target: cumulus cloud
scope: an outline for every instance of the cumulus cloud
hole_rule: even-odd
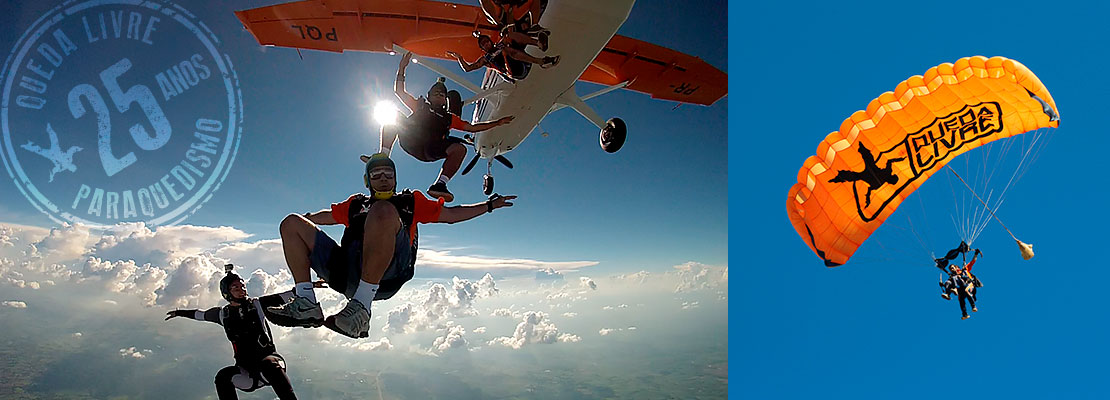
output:
[[[634,273],[619,275],[612,277],[616,280],[620,281],[624,281],[632,283],[641,284],[645,283],[652,275],[651,273],[643,270]]]
[[[562,272],[557,271],[552,268],[539,269],[541,270],[536,271],[536,280],[545,281],[560,281],[564,279]]]
[[[248,294],[255,297],[287,291],[293,286],[293,279],[291,273],[286,269],[282,269],[276,274],[272,275],[261,269],[256,269],[246,278],[245,287]]]
[[[683,302],[681,305],[681,309],[684,309],[683,310],[696,308],[700,305],[698,301],[693,301],[691,302]]]
[[[29,246],[27,254],[35,260],[49,263],[83,258],[86,254],[90,253],[94,238],[87,226],[64,224],[60,227],[51,229],[45,237]]]
[[[152,354],[152,350],[148,349],[144,349],[140,350],[133,346],[128,348],[119,350],[119,354],[123,357],[128,358],[140,359],[144,358],[149,355]]]
[[[4,301],[0,303],[0,307],[3,307],[19,309],[25,309],[27,306],[25,302],[19,301]]]
[[[721,287],[727,286],[727,267],[717,267],[694,262],[689,262],[672,267],[677,271],[679,282],[674,291],[677,293],[706,289],[715,289]]]
[[[477,316],[478,312],[474,307],[476,299],[493,296],[498,293],[491,275],[487,273],[481,280],[474,282],[456,277],[452,278],[452,285],[450,289],[440,283],[434,283],[425,291],[418,292],[416,296],[417,303],[406,302],[389,311],[386,319],[388,323],[383,327],[384,331],[396,333],[413,332],[444,327],[449,317],[472,316]]]
[[[344,343],[342,346],[362,351],[384,351],[391,350],[395,347],[391,343],[388,338],[384,337],[377,341],[365,342],[366,341]]]
[[[580,282],[581,286],[588,288],[592,290],[596,290],[597,289],[597,285],[596,284],[593,280],[588,277],[580,277]]]
[[[579,336],[567,333],[560,333],[555,324],[549,320],[546,313],[535,311],[530,311],[525,313],[521,321],[517,326],[512,336],[498,337],[488,342],[489,345],[501,345],[515,349],[519,349],[527,344],[537,344],[541,343],[548,344],[559,342],[577,342],[581,340]]]
[[[576,317],[578,314],[579,313],[571,312],[567,312],[562,314],[563,317],[570,318]]]
[[[494,310],[490,315],[495,317],[499,317],[520,318],[521,314],[512,310],[509,308],[499,308]]]
[[[197,254],[216,248],[220,244],[246,239],[249,235],[237,229],[229,227],[209,227],[186,225],[156,227],[153,231],[141,223],[117,224],[95,244],[96,254],[104,258],[113,259],[130,259],[140,263],[165,264],[178,257]]]
[[[469,343],[463,336],[466,331],[461,325],[453,325],[448,328],[444,336],[438,337],[434,340],[431,351],[441,353],[453,349],[466,349]]]
[[[15,247],[15,242],[19,241],[19,238],[17,236],[18,230],[13,227],[0,226],[0,248],[5,247]]]
[[[484,326],[473,329],[475,330],[472,331],[477,334],[482,334],[486,332],[487,330],[488,329]]]
[[[213,253],[216,257],[229,260],[239,266],[243,266],[249,269],[264,267],[287,269],[280,239],[269,239],[253,242],[236,242],[224,243],[217,247]]]

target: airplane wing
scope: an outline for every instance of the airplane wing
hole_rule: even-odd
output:
[[[699,58],[653,44],[619,35],[615,35],[581,76],[580,80],[607,85],[613,85],[625,82],[630,82],[626,89],[648,94],[657,99],[704,105],[711,105],[727,94],[727,74]]]
[[[446,51],[455,51],[468,60],[474,60],[483,55],[471,34],[475,29],[493,37],[498,37],[496,28],[488,23],[479,7],[426,0],[400,0],[382,1],[360,0],[306,0],[235,12],[237,16],[261,45],[339,52],[354,50],[390,53],[396,44],[418,55],[431,58],[448,59]],[[606,85],[612,85],[628,82],[627,89],[649,94],[654,98],[695,104],[710,105],[727,94],[727,74],[694,56],[616,34],[581,76],[580,80]]]

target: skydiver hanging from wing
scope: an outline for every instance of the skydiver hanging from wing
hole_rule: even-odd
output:
[[[546,8],[547,0],[479,0],[480,5],[488,20],[502,29],[503,34],[507,31],[517,32],[532,36],[544,43],[543,47],[546,48],[547,37],[551,33],[539,25],[543,10]]]
[[[449,202],[455,198],[446,185],[459,169],[467,153],[463,139],[449,135],[451,128],[469,132],[478,132],[510,123],[514,117],[507,116],[494,121],[470,124],[447,110],[451,109],[461,113],[461,101],[457,106],[448,104],[449,93],[442,77],[428,90],[427,97],[415,98],[405,91],[405,70],[412,57],[412,53],[407,53],[402,56],[397,74],[395,85],[395,94],[413,114],[395,124],[381,127],[380,152],[388,156],[395,141],[400,141],[401,148],[418,160],[425,162],[444,160],[439,177],[428,190],[428,194]],[[451,100],[462,101],[456,91]]]
[[[502,207],[511,207],[516,196],[493,195],[485,202],[462,206],[443,206],[443,200],[430,200],[418,191],[396,192],[396,166],[387,155],[379,153],[372,156],[361,156],[365,166],[364,183],[370,194],[357,193],[320,211],[289,215],[280,223],[280,235],[285,258],[296,283],[293,300],[280,307],[267,309],[273,322],[285,326],[316,327],[323,325],[348,337],[363,338],[369,335],[371,301],[391,298],[414,274],[418,243],[417,223],[455,223],[472,219]],[[311,280],[312,270],[332,289],[344,295],[349,301],[338,314],[324,318],[322,309],[316,299]],[[340,225],[345,226],[339,245],[317,225]]]
[[[942,258],[935,259],[936,265],[939,269],[944,270],[949,276],[947,280],[940,283],[943,292],[941,296],[948,301],[953,293],[957,295],[959,300],[962,314],[962,320],[970,317],[966,310],[965,301],[970,303],[973,312],[977,312],[976,301],[977,288],[982,287],[982,283],[971,271],[977,259],[983,253],[978,249],[974,249],[973,259],[962,268],[955,264],[949,264],[950,261],[971,250],[964,241],[958,247],[950,251]]]
[[[297,399],[285,370],[285,360],[276,351],[271,333],[264,314],[265,307],[282,305],[293,296],[292,291],[255,298],[248,298],[243,279],[233,272],[233,266],[229,263],[226,267],[227,274],[220,282],[221,295],[230,303],[222,307],[214,307],[207,310],[175,310],[167,312],[166,321],[175,317],[183,317],[215,323],[223,326],[226,335],[233,345],[235,365],[223,368],[216,374],[215,381],[217,395],[220,400],[237,400],[236,389],[249,392],[271,385],[275,393],[282,400]]]
[[[546,56],[542,58],[531,56],[520,48],[514,47],[513,43],[527,43],[525,42],[516,42],[512,39],[503,38],[502,42],[494,43],[491,37],[475,31],[473,35],[477,38],[478,44],[485,54],[473,62],[467,62],[457,53],[452,51],[446,52],[447,56],[455,58],[464,72],[469,72],[482,67],[488,67],[497,71],[508,80],[514,82],[525,78],[530,68],[530,64],[538,64],[543,68],[549,68],[558,64],[560,56]]]

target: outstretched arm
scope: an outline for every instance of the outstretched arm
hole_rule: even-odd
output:
[[[455,58],[464,72],[470,72],[474,70],[478,69],[486,65],[486,59],[483,57],[478,58],[475,62],[471,63],[467,62],[458,54],[452,51],[448,51],[446,54],[450,57]]]
[[[175,310],[167,312],[166,321],[175,317],[185,317],[200,321],[206,321],[220,324],[219,315],[220,307],[214,307],[204,311],[194,309],[184,310]]]
[[[471,124],[463,120],[460,128],[458,129],[468,132],[479,132],[510,123],[515,118],[512,116],[507,116],[497,120],[484,122],[475,124]]]
[[[318,225],[333,225],[340,224],[334,218],[330,209],[324,209],[319,211],[313,212],[306,212],[303,216],[310,221]]]
[[[258,299],[260,304],[264,307],[274,307],[283,305],[293,298],[293,290],[289,290],[289,291],[277,293],[260,297]]]
[[[502,207],[510,207],[514,204],[510,201],[518,197],[514,195],[504,196],[494,195],[493,198],[485,202],[468,205],[445,207],[441,210],[438,222],[451,224],[468,220]]]
[[[411,52],[406,52],[401,59],[395,82],[394,90],[395,94],[410,111],[410,112],[416,110],[418,103],[416,99],[405,90],[405,71],[408,65],[411,60],[412,54]]]

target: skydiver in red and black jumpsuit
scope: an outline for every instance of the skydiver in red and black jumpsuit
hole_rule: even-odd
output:
[[[944,258],[936,259],[937,267],[943,269],[946,264],[948,268],[945,272],[950,276],[945,282],[939,283],[943,290],[942,297],[948,300],[951,293],[956,293],[960,304],[962,315],[962,319],[966,319],[970,317],[966,310],[965,301],[970,303],[973,312],[977,312],[977,307],[975,306],[976,296],[976,288],[982,286],[981,282],[970,272],[978,258],[982,253],[979,249],[975,249],[972,260],[963,268],[953,264],[948,266],[948,260],[953,259],[961,253],[964,253],[970,250],[965,243],[961,243],[960,247],[949,252]]]

